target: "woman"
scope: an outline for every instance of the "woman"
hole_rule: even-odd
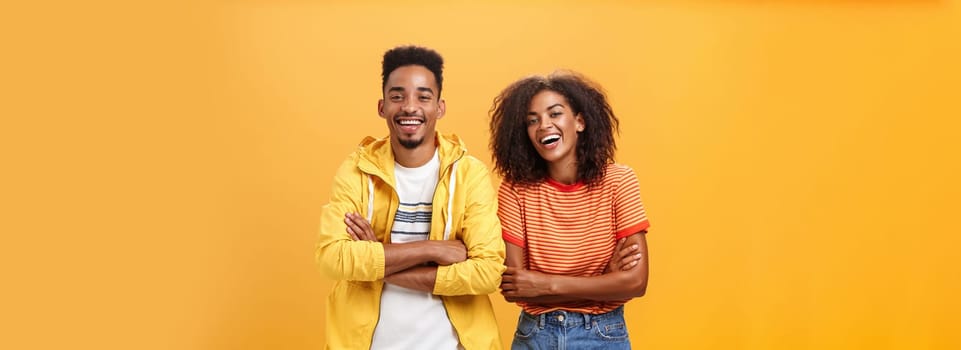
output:
[[[496,169],[504,179],[498,194],[499,215],[507,248],[507,270],[503,275],[501,287],[504,298],[522,307],[512,349],[539,349],[563,344],[572,349],[630,349],[623,313],[623,305],[632,298],[644,295],[647,283],[648,265],[645,235],[649,224],[640,198],[637,178],[631,168],[613,162],[615,147],[614,134],[618,129],[618,121],[601,89],[584,77],[572,72],[556,72],[550,75],[525,78],[510,85],[495,99],[491,112],[491,146]]]

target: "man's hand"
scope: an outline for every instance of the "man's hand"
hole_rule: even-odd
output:
[[[428,240],[419,242],[419,244],[426,245],[425,248],[429,247],[432,258],[431,261],[439,265],[449,265],[467,260],[467,249],[461,240]],[[346,230],[353,240],[358,241],[379,241],[373,231],[370,225],[365,218],[356,213],[346,213],[345,218]]]
[[[467,260],[467,249],[463,242],[458,240],[431,240],[430,243],[432,244],[433,254],[435,258],[433,260],[436,264],[444,266]]]
[[[358,241],[378,241],[368,221],[362,216],[356,213],[346,213],[345,218],[346,230],[353,240]]]
[[[618,239],[614,252],[604,274],[619,271],[627,271],[637,266],[641,260],[642,254],[637,252],[638,248],[638,244],[633,244],[629,245],[625,244],[626,238]]]

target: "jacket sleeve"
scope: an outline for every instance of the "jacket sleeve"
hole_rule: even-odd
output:
[[[452,232],[463,241],[468,251],[468,259],[462,262],[446,266],[438,266],[433,295],[482,295],[495,292],[500,284],[502,274],[505,270],[505,247],[501,235],[501,226],[497,214],[496,194],[493,190],[489,172],[484,164],[473,158],[467,158],[461,171],[464,171],[463,182],[456,185],[457,195],[464,195],[463,213],[451,213],[462,217],[461,224]]]
[[[341,165],[333,181],[330,200],[322,209],[318,239],[315,254],[316,261],[322,273],[333,280],[368,281],[384,279],[385,266],[384,249],[381,242],[353,241],[346,230],[345,214],[349,212],[364,213],[366,209],[363,205],[363,182],[365,177],[356,166],[355,156],[351,156]]]

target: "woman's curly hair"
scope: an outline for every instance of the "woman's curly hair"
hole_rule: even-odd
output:
[[[594,185],[602,179],[606,166],[614,161],[615,145],[614,134],[619,132],[619,121],[613,112],[601,87],[578,73],[567,71],[556,71],[547,76],[533,76],[521,79],[504,89],[495,99],[489,112],[491,117],[490,124],[491,139],[490,146],[496,171],[508,182],[516,184],[532,184],[545,180],[548,176],[548,167],[546,162],[537,152],[528,136],[526,120],[532,98],[541,91],[551,90],[564,96],[575,114],[580,113],[585,125],[584,131],[579,133],[576,149],[577,169],[577,179],[589,185]]]

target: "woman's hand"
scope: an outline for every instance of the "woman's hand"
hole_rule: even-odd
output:
[[[627,238],[622,238],[617,241],[614,252],[606,269],[605,274],[617,271],[626,271],[630,270],[638,265],[641,259],[642,255],[638,250],[638,244],[626,244]]]
[[[541,273],[514,267],[508,267],[502,277],[501,288],[501,292],[508,301],[512,301],[512,299],[519,298],[534,297],[548,295],[552,295],[551,286],[551,275]]]

